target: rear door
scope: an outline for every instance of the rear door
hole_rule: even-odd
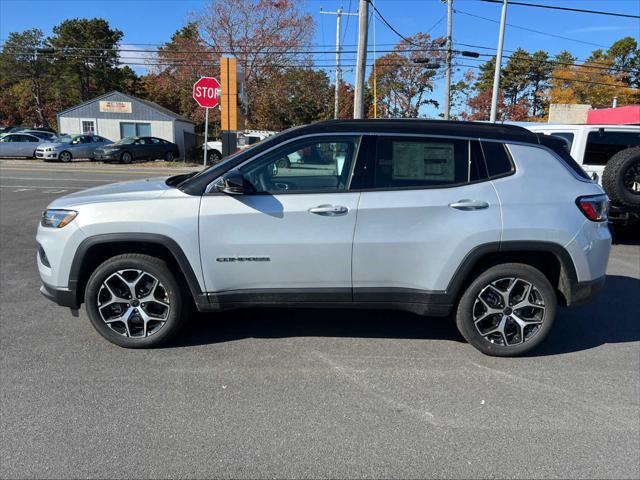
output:
[[[500,205],[495,190],[488,178],[479,140],[472,140],[418,136],[378,136],[367,170],[356,170],[353,186],[362,190],[354,239],[353,254],[354,301],[377,302],[426,303],[435,301],[430,295],[445,293],[456,270],[473,248],[484,243],[499,242],[501,233]]]

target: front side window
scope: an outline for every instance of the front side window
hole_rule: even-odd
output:
[[[635,146],[640,146],[640,132],[628,132],[599,130],[591,132],[588,135],[584,159],[583,163],[589,165],[605,165],[611,157],[620,151]]]
[[[468,140],[409,137],[379,137],[377,145],[377,149],[374,180],[374,188],[418,188],[464,184],[486,178],[481,151],[477,142]]]
[[[340,136],[336,137],[315,137],[292,142],[271,152],[240,168],[239,172],[254,186],[257,193],[272,193],[312,191],[342,191],[347,189],[352,165],[356,155],[360,137],[352,136]]]

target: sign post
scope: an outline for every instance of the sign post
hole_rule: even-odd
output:
[[[219,102],[219,98],[220,84],[217,79],[210,77],[202,77],[193,85],[193,97],[200,106],[206,109],[205,116],[205,128],[203,153],[203,165],[206,167],[208,142],[208,125],[209,109],[218,106]]]

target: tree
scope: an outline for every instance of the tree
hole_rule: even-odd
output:
[[[556,68],[552,73],[550,97],[552,103],[567,104],[575,103],[580,104],[590,104],[596,108],[611,107],[614,97],[618,97],[619,104],[629,104],[638,100],[638,91],[629,88],[624,81],[608,72],[611,62],[597,53],[581,65]]]
[[[59,88],[73,89],[78,92],[80,101],[85,101],[97,95],[116,89],[120,86],[121,75],[117,67],[119,63],[118,50],[118,44],[123,35],[122,31],[111,28],[106,20],[97,18],[89,19],[82,18],[65,20],[59,25],[53,28],[54,35],[50,38],[50,43],[55,49],[56,72],[59,79]]]
[[[481,64],[479,68],[480,72],[476,81],[474,88],[478,91],[484,91],[488,89],[492,89],[493,85],[495,69],[496,57],[491,57],[491,58],[482,64]]]
[[[471,94],[473,87],[474,76],[473,71],[469,68],[463,75],[461,79],[451,84],[451,105],[450,118],[454,120],[461,118],[466,114],[466,110]],[[444,116],[444,113],[439,116]]]
[[[640,52],[637,41],[632,37],[625,37],[613,43],[608,50],[606,55],[611,64],[613,74],[616,75],[624,81],[631,87],[640,88]]]
[[[419,117],[421,108],[426,105],[431,104],[437,107],[439,102],[428,97],[429,93],[433,91],[436,74],[444,68],[441,62],[443,56],[441,50],[436,48],[429,34],[423,33],[418,33],[399,43],[392,52],[376,59],[376,86],[378,101],[378,117],[395,117],[412,118]],[[373,70],[368,80],[369,88],[373,86]]]
[[[259,95],[255,102],[253,115],[255,128],[271,130],[281,130],[295,126],[310,123],[314,121],[331,118],[333,114],[333,91],[327,74],[323,71],[317,71],[310,68],[276,68],[268,75],[263,75],[257,79],[258,87],[264,86],[271,90],[265,95]]]
[[[248,101],[247,124],[251,121],[253,104],[259,100],[258,96],[267,83],[267,75],[276,66],[290,65],[309,58],[296,52],[310,44],[314,31],[314,25],[311,16],[304,12],[301,0],[212,0],[198,18],[198,23],[203,40],[216,58],[225,55],[235,56],[243,71]]]
[[[530,65],[527,74],[527,79],[531,86],[531,96],[532,116],[537,117],[544,115],[548,105],[548,100],[545,93],[549,86],[550,77],[554,67],[553,62],[549,60],[549,56],[547,52],[540,50],[530,56]]]
[[[45,126],[49,126],[49,122],[44,89],[46,78],[51,72],[51,57],[38,51],[47,47],[46,40],[41,29],[31,29],[21,33],[11,32],[3,46],[0,56],[0,85],[5,101],[14,98],[6,103],[13,103],[13,106],[3,111],[2,120],[11,123],[22,123],[26,121],[39,124]],[[25,102],[25,94],[28,90],[31,101]],[[17,112],[15,107],[20,104],[25,107]]]
[[[526,98],[522,98],[514,104],[506,104],[504,95],[501,91],[498,96],[497,110],[496,115],[498,121],[522,121],[527,119],[530,106]],[[492,89],[488,89],[480,92],[468,101],[468,105],[471,111],[471,114],[463,113],[462,118],[465,120],[484,121],[489,120],[490,116],[492,95]]]
[[[526,51],[519,47],[514,53],[512,53],[505,66],[502,70],[500,85],[504,93],[505,99],[509,105],[513,105],[517,103],[520,98],[528,94],[530,83],[529,74],[531,66],[531,55]]]
[[[149,99],[158,103],[165,107],[197,122],[204,122],[204,110],[192,99],[192,85],[202,76],[209,76],[218,77],[220,72],[218,60],[204,43],[201,37],[196,23],[190,22],[172,35],[171,40],[160,47],[155,59],[156,65],[151,69],[151,73],[142,80]],[[211,112],[214,116],[210,123],[214,125],[219,113],[217,109]]]

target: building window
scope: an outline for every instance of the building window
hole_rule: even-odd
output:
[[[120,122],[120,130],[121,138],[124,138],[134,136],[151,136],[151,124],[147,123]]]
[[[83,120],[81,123],[82,123],[82,133],[85,134],[95,134],[95,125],[94,121]]]

